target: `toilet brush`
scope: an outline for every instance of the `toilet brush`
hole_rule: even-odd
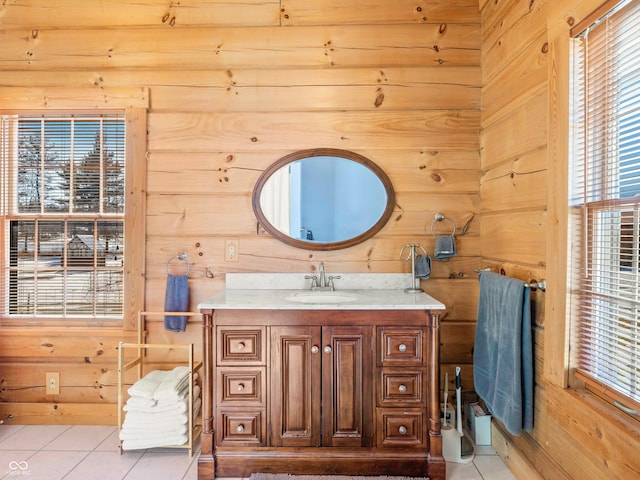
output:
[[[448,392],[448,372],[446,372],[445,375],[445,381],[443,398],[444,400],[444,410],[443,427],[447,427],[447,414]]]
[[[445,417],[441,428],[443,456],[447,462],[462,463],[467,463],[473,460],[473,449],[471,449],[471,454],[463,455],[462,449],[468,450],[468,448],[462,446],[464,440],[469,440],[461,433],[462,429],[461,416],[459,415],[460,410],[460,395],[459,388],[457,388],[457,405],[456,420],[448,424],[446,414],[446,407],[448,400],[448,375],[445,375]],[[456,369],[457,375],[457,387],[459,383],[459,368]],[[457,420],[459,429],[454,425]]]
[[[456,367],[456,407],[457,409],[456,414],[457,430],[460,436],[461,446],[461,456],[465,457],[473,454],[474,451],[473,446],[469,439],[463,434],[462,424],[461,401],[461,382],[460,367]]]

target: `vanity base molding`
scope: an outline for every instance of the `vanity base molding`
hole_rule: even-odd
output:
[[[217,477],[248,477],[253,473],[283,473],[294,474],[428,477],[432,480],[445,480],[446,465],[443,457],[439,412],[439,313],[426,310],[321,310],[280,310],[203,309],[203,429],[198,469],[198,480],[211,480]]]
[[[445,463],[443,458],[432,459],[428,456],[403,452],[393,452],[377,450],[351,449],[324,447],[315,449],[311,452],[300,449],[277,448],[260,451],[243,452],[239,451],[216,451],[216,476],[223,477],[248,478],[253,473],[285,473],[293,475],[340,475],[377,476],[384,475],[395,476],[399,475],[413,477],[427,477],[431,479],[445,479]]]

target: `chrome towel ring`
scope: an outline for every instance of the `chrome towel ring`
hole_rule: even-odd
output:
[[[402,248],[400,252],[400,260],[404,263],[409,261],[415,259],[416,253],[416,249],[420,249],[424,255],[428,255],[426,251],[421,245],[417,244],[405,244]],[[404,255],[405,249],[409,248],[406,257]]]
[[[443,220],[447,220],[452,223],[453,228],[453,232],[449,235],[451,236],[455,235],[456,231],[456,225],[454,221],[449,217],[441,213],[436,213],[434,217],[434,219],[431,225],[431,232],[434,237],[435,237],[439,236],[434,232],[434,225],[438,222],[442,222]]]
[[[169,259],[166,264],[166,270],[167,274],[170,274],[170,263],[174,260],[176,260],[183,261],[186,266],[186,273],[183,275],[188,275],[190,272],[190,263],[188,262],[187,255],[185,252],[180,252],[179,254]]]

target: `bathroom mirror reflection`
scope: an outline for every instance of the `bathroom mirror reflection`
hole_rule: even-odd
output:
[[[370,238],[381,229],[391,216],[395,203],[395,197],[391,183],[386,174],[374,163],[365,157],[350,151],[326,148],[305,150],[288,155],[277,161],[260,176],[253,193],[253,208],[259,222],[266,231],[283,242],[296,247],[317,250],[330,250],[349,247]]]

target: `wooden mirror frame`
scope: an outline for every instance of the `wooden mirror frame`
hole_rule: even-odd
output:
[[[301,249],[326,251],[347,248],[361,243],[371,238],[384,227],[391,216],[395,207],[395,193],[389,177],[379,166],[364,156],[351,151],[332,148],[317,148],[297,151],[281,158],[266,169],[257,180],[252,196],[252,206],[260,226],[273,237],[286,244]],[[378,221],[370,228],[357,236],[344,240],[333,242],[317,242],[300,240],[289,236],[275,228],[266,217],[260,205],[260,197],[265,184],[274,173],[284,166],[293,162],[307,158],[320,156],[329,156],[342,158],[356,162],[364,166],[374,173],[381,182],[385,190],[387,197],[386,206]]]

